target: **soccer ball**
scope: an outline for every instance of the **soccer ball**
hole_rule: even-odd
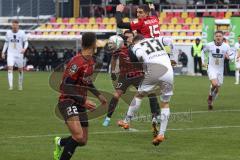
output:
[[[113,52],[120,49],[124,43],[124,42],[123,38],[117,35],[113,35],[115,36],[111,36],[108,40],[107,44],[107,48],[108,50]]]

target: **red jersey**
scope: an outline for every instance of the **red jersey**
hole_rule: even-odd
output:
[[[69,63],[68,63],[63,75],[62,82],[60,86],[60,90],[61,94],[60,96],[60,100],[62,99],[71,98],[71,94],[74,95],[78,95],[84,97],[84,99],[86,99],[87,93],[87,86],[92,83],[90,76],[93,74],[94,69],[94,65],[95,63],[93,59],[86,59],[80,54],[71,59]],[[72,88],[66,87],[70,84],[68,84],[69,78],[71,82],[70,86],[71,85],[73,85]]]
[[[142,76],[143,74],[143,72],[141,68],[132,62],[131,62],[129,54],[129,49],[125,46],[123,47],[122,47],[120,51],[116,52],[115,55],[119,57],[119,62],[120,76],[133,77]]]
[[[160,36],[160,34],[159,19],[155,16],[147,16],[149,17],[139,19],[136,22],[134,21],[130,23],[131,30],[135,30],[139,33],[143,35],[145,38],[158,37]]]

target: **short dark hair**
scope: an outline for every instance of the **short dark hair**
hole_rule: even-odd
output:
[[[219,30],[215,32],[215,35],[219,33],[220,34],[224,35],[224,32]]]
[[[12,20],[12,23],[15,24],[19,24],[19,21],[17,20]]]
[[[82,48],[90,48],[94,45],[92,44],[95,44],[97,40],[96,35],[94,32],[87,32],[83,34],[82,37]]]
[[[137,34],[133,39],[133,43],[137,43],[135,42],[140,41],[146,38],[141,34]]]
[[[132,34],[134,37],[134,33],[130,30],[126,30],[125,32],[124,30],[124,35],[127,34]]]
[[[141,6],[140,4],[138,8],[143,10],[144,12],[149,13],[150,13],[151,10],[149,6],[145,4],[142,4]]]

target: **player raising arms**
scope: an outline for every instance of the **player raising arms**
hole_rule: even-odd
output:
[[[137,9],[137,17],[138,19],[129,23],[124,23],[122,20],[122,13],[124,10],[124,5],[120,4],[119,4],[116,9],[116,13],[117,27],[122,28],[129,29],[133,31],[135,30],[140,34],[141,34],[146,38],[154,37],[158,37],[160,36],[160,32],[159,21],[158,17],[154,15],[151,16],[151,10],[154,10],[154,5],[140,5]]]
[[[231,49],[229,45],[223,42],[224,36],[223,38],[224,33],[221,31],[216,31],[214,41],[207,44],[204,48],[202,52],[202,61],[203,67],[208,67],[208,73],[209,79],[211,83],[210,90],[208,98],[208,109],[211,110],[213,109],[213,102],[216,98],[219,92],[220,87],[223,83],[224,64],[224,60],[225,58],[230,59],[234,59],[235,54],[234,53]],[[206,63],[205,58],[205,54],[208,53],[208,57],[209,61],[208,64]]]
[[[161,105],[161,122],[159,134],[153,139],[152,143],[155,145],[159,145],[160,142],[164,141],[165,137],[164,135],[167,127],[168,121],[170,114],[170,110],[169,105],[170,99],[173,94],[173,81],[174,77],[173,70],[170,59],[166,50],[166,46],[173,48],[172,41],[170,38],[158,37],[160,38],[150,38],[146,39],[141,35],[137,35],[134,39],[135,44],[133,48],[133,53],[140,62],[141,60],[144,64],[146,69],[143,81],[142,82],[138,89],[138,93],[137,93],[132,101],[131,105],[130,105],[125,119],[118,122],[119,126],[123,127],[129,124],[135,113],[141,105],[142,100],[144,96],[154,93],[160,95]]]
[[[63,117],[70,132],[71,136],[64,138],[56,137],[54,140],[56,148],[54,152],[54,160],[70,160],[74,153],[75,149],[79,146],[85,146],[87,142],[88,138],[88,117],[86,112],[86,108],[90,110],[95,109],[96,105],[91,101],[87,99],[87,91],[89,90],[99,99],[102,104],[106,104],[107,102],[104,96],[103,96],[97,91],[92,82],[90,77],[93,73],[94,67],[93,55],[95,51],[96,47],[96,37],[95,33],[85,32],[82,37],[82,53],[72,58],[65,69],[62,81],[60,88],[61,94],[59,98],[58,108]],[[62,153],[61,155],[61,147],[65,147]]]
[[[6,35],[4,47],[2,53],[2,58],[5,59],[5,53],[7,50],[7,58],[8,74],[9,90],[13,90],[13,69],[14,65],[17,65],[19,72],[19,78],[18,89],[21,90],[23,89],[23,78],[24,58],[24,54],[28,47],[28,42],[27,37],[24,31],[20,30],[19,29],[19,22],[16,20],[15,19],[12,23],[12,30],[9,30]]]
[[[133,86],[137,88],[142,81],[144,76],[143,70],[142,69],[140,64],[140,66],[135,64],[131,62],[130,55],[129,51],[130,52],[129,48],[132,44],[133,36],[134,38],[134,34],[131,30],[126,30],[124,33],[124,45],[123,42],[121,48],[116,51],[115,52],[112,56],[112,62],[111,60],[112,66],[112,80],[114,80],[115,81],[117,77],[115,71],[117,58],[119,61],[120,74],[117,81],[118,81],[115,87],[115,92],[113,97],[110,102],[108,110],[107,116],[104,121],[103,126],[108,126],[110,122],[110,120],[115,110],[120,97],[126,92],[129,87],[133,85]],[[149,101],[152,114],[153,121],[152,125],[153,129],[153,134],[156,134],[157,130],[156,126],[157,122],[157,116],[158,116],[160,112],[159,105],[157,99],[155,95],[149,95]],[[132,97],[128,97],[130,101]],[[119,39],[118,42],[120,41]]]

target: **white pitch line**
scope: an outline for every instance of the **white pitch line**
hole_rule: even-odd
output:
[[[211,127],[203,127],[187,128],[176,128],[168,129],[168,131],[179,131],[200,130],[216,129],[220,129],[235,128],[240,128],[240,126],[213,126]],[[108,132],[106,131],[98,132],[94,132],[88,134],[92,135],[96,135],[107,134],[112,134],[129,133],[139,133],[152,132],[149,130],[141,130],[133,129],[129,131],[128,130],[116,131],[112,131]],[[38,135],[22,136],[18,136],[4,137],[0,137],[0,139],[12,139],[29,138],[35,138],[48,137],[61,136],[65,136],[69,135],[69,133],[66,133],[62,134],[54,134]]]

